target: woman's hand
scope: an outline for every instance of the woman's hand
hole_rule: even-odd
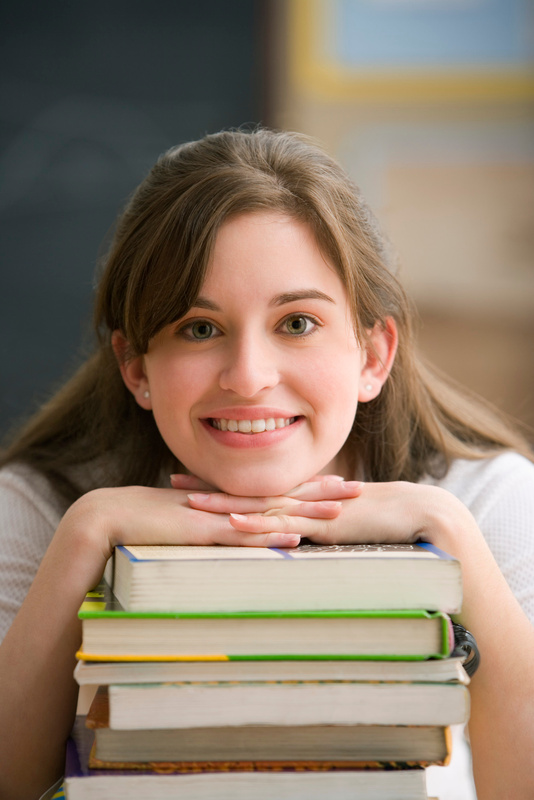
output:
[[[336,484],[326,481],[323,486],[319,483],[304,484],[289,498],[291,502],[284,505],[283,498],[254,499],[257,507],[248,508],[244,497],[235,503],[229,520],[236,530],[253,534],[272,532],[297,533],[315,543],[325,544],[372,543],[410,543],[422,538],[443,547],[451,545],[449,535],[455,521],[460,524],[472,519],[466,508],[451,494],[437,487],[401,482],[375,483],[344,482]],[[230,509],[232,502],[220,495],[206,495],[211,499],[202,501],[207,505]],[[328,507],[331,501],[321,501],[317,498],[330,493],[337,498],[335,513],[323,513],[322,507]],[[261,509],[261,500],[266,507]]]
[[[333,520],[342,512],[344,499],[357,497],[362,487],[361,482],[354,481],[346,482],[337,476],[317,476],[310,481],[297,487],[283,496],[271,497],[259,497],[235,496],[217,492],[191,476],[171,475],[171,483],[179,490],[195,488],[186,495],[191,508],[207,511],[212,513],[230,515],[230,523],[234,529],[251,534],[274,532],[279,520],[291,517],[291,522],[286,524],[289,529],[285,532],[300,535],[301,524],[300,520],[321,521]],[[242,514],[250,515],[255,521],[251,524],[260,528],[251,530],[246,523],[241,529],[239,522],[249,520],[248,516],[242,518]],[[264,517],[274,517],[271,522],[257,522]],[[266,530],[261,530],[262,524]]]
[[[218,513],[210,509],[193,508],[188,501],[187,490],[134,486],[95,490],[81,497],[67,512],[60,527],[78,530],[87,527],[87,520],[91,520],[90,533],[100,544],[98,549],[108,558],[116,545],[130,545],[171,544],[200,546],[211,545],[274,547],[294,547],[300,543],[300,535],[293,531],[274,531],[244,532],[237,529],[231,524],[228,513]]]

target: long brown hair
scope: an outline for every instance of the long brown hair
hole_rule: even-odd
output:
[[[356,333],[365,344],[368,331],[393,316],[399,330],[399,349],[389,378],[376,400],[360,405],[345,450],[347,457],[362,460],[368,481],[417,480],[425,473],[437,475],[456,457],[477,458],[509,448],[530,456],[529,444],[499,414],[421,364],[415,354],[412,307],[396,277],[391,251],[363,198],[339,165],[311,140],[298,134],[258,129],[252,132],[225,131],[173,148],[163,155],[140,185],[118,221],[110,249],[102,264],[94,318],[97,341],[95,353],[17,436],[0,463],[23,461],[42,471],[69,502],[95,485],[157,484],[165,472],[182,469],[161,438],[151,413],[140,408],[123,384],[111,345],[111,332],[119,329],[129,341],[131,357],[147,352],[150,339],[165,326],[179,319],[191,307],[202,285],[217,232],[225,220],[241,213],[270,209],[308,223],[324,253],[344,283],[351,302]],[[92,476],[76,481],[77,467],[93,464]]]

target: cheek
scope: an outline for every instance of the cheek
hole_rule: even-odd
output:
[[[361,368],[359,351],[341,354],[337,353],[325,353],[323,358],[316,360],[312,368],[308,369],[305,377],[311,402],[323,411],[329,409],[336,414],[340,413],[354,416],[358,399],[359,380]]]
[[[159,360],[153,362],[147,370],[151,393],[155,410],[158,405],[160,409],[178,407],[183,408],[194,403],[197,398],[201,396],[208,380],[209,370],[200,368],[198,364],[187,359]]]

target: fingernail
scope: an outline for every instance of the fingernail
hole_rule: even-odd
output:
[[[324,508],[329,509],[337,508],[342,506],[342,502],[340,501],[320,501],[320,505]]]
[[[282,540],[285,545],[292,546],[299,546],[301,539],[301,535],[297,534],[282,534],[283,538]]]
[[[246,521],[249,518],[245,515],[235,513],[231,513],[230,516],[231,517],[237,521],[240,522]]]
[[[344,488],[349,491],[359,488],[363,485],[363,481],[344,481]]]
[[[191,493],[187,495],[188,499],[195,503],[208,503],[210,500],[210,495],[205,493]]]
[[[176,482],[183,483],[191,480],[191,476],[179,473],[175,474],[171,474],[169,477],[171,482]]]

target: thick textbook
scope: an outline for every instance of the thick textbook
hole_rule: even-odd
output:
[[[469,692],[465,684],[439,684],[425,683],[296,681],[240,682],[224,683],[208,682],[192,683],[110,685],[107,690],[109,694],[109,727],[116,729],[147,729],[220,727],[251,725],[450,725],[467,722],[469,714]]]
[[[82,647],[77,656],[84,660],[119,660],[210,659],[214,660],[352,658],[422,659],[449,656],[454,646],[451,620],[445,613],[419,610],[306,611],[191,613],[125,611],[104,583],[88,595],[79,612],[82,623]]]
[[[349,797],[357,797],[361,800],[427,800],[425,773],[423,769],[329,769],[320,764],[296,764],[291,767],[276,765],[261,768],[252,762],[243,764],[238,770],[230,766],[210,764],[204,770],[198,766],[192,771],[160,772],[149,768],[145,770],[93,769],[88,768],[89,755],[93,741],[93,732],[85,726],[83,717],[76,720],[72,736],[68,741],[65,780],[66,798],[70,800],[173,800],[179,797],[190,800],[266,800],[345,800]]]
[[[178,611],[182,612],[374,609],[424,609],[455,613],[460,610],[462,595],[460,563],[429,543],[386,545],[362,544],[329,546],[305,544],[293,549],[233,547],[157,546],[120,546],[115,549],[113,590],[125,609],[134,611]]]
[[[445,659],[394,661],[388,660],[320,659],[306,660],[296,659],[246,660],[232,661],[228,660],[178,661],[78,661],[73,675],[79,685],[100,685],[132,683],[148,683],[198,681],[220,681],[313,680],[398,681],[439,682],[456,681],[468,684],[469,678],[462,664],[465,657],[453,657]]]
[[[446,764],[450,757],[451,737],[449,728],[444,726],[330,725],[249,725],[223,728],[219,727],[117,730],[110,727],[108,693],[100,688],[94,699],[88,714],[86,725],[95,731],[95,747],[90,759],[90,766],[103,768],[124,767],[137,768],[153,761],[160,768],[180,765],[185,769],[188,763],[222,762],[238,764],[244,762],[268,762],[319,761],[388,768],[394,765],[428,766]]]

